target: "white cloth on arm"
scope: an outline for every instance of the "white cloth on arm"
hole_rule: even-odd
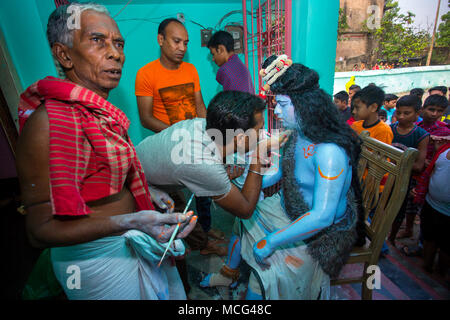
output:
[[[215,152],[214,143],[205,131],[206,120],[202,118],[181,121],[162,131],[146,138],[136,146],[136,151],[141,163],[147,180],[152,184],[168,191],[173,187],[186,187],[197,196],[208,197],[226,194],[230,191],[231,185],[220,155]]]
[[[175,266],[171,266],[171,262],[168,256],[178,256],[184,254],[185,248],[181,240],[175,240],[160,267],[156,267],[167,245],[161,244],[148,235],[137,230],[131,230],[120,236],[112,236],[77,245],[64,247],[56,247],[51,249],[51,257],[53,269],[56,277],[70,300],[153,300],[186,299],[184,288],[177,270]],[[77,276],[74,270],[79,270],[80,284],[79,288],[69,285],[77,282],[73,278]]]

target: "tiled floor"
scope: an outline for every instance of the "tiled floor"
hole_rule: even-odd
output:
[[[381,288],[373,291],[373,300],[450,300],[450,292],[443,279],[435,273],[431,274],[425,272],[421,267],[421,257],[406,257],[400,250],[389,245],[389,253],[380,259],[378,264],[381,271]],[[189,298],[195,300],[231,300],[244,299],[249,272],[249,268],[245,263],[241,265],[241,275],[237,288],[232,290],[226,287],[206,288],[200,288],[199,283],[206,274],[219,271],[226,257],[221,258],[215,255],[204,256],[196,251],[189,254],[187,259],[189,280],[191,287]],[[361,284],[333,286],[331,292],[332,299],[339,300],[360,300]],[[230,235],[234,217],[228,213],[217,207],[212,207],[213,227],[225,232],[228,240]],[[419,226],[415,225],[414,237],[410,239],[401,239],[397,241],[397,247],[401,248],[405,244],[411,245],[416,244]],[[342,272],[346,274],[361,274],[362,265],[354,265],[345,267]],[[227,241],[223,241],[223,246],[228,246]]]

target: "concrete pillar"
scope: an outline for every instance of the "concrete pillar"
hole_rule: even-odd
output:
[[[321,1],[315,0],[294,0],[292,3],[292,61],[299,62],[317,71],[320,77],[320,87],[331,95],[333,91],[337,38],[337,33],[339,10],[339,0],[325,0]]]

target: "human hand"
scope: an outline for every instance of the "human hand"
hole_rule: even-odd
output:
[[[178,223],[180,223],[180,227],[176,239],[180,239],[186,237],[194,228],[198,217],[193,215],[193,211],[188,212],[186,215],[179,213],[172,213],[162,214],[156,211],[150,210],[144,210],[133,214],[134,228],[148,234],[159,242],[163,243],[169,240]]]
[[[272,151],[277,151],[288,141],[289,137],[292,133],[292,130],[285,130],[278,135],[262,140],[258,144],[257,148],[252,156],[256,157],[260,160],[261,164],[265,165],[270,163],[270,155]]]
[[[148,186],[152,201],[160,208],[166,210],[167,213],[173,213],[174,209],[174,202],[172,198],[165,192],[150,185],[148,185]]]
[[[411,189],[410,193],[412,197],[416,197],[417,195],[416,189],[414,188],[412,189]]]
[[[266,260],[266,258],[273,254],[274,249],[272,247],[271,242],[268,236],[266,236],[254,244],[253,249],[253,251],[254,257],[257,263],[264,267],[269,267],[270,263]]]
[[[231,166],[227,166],[226,171],[228,176],[230,180],[236,179],[237,178],[243,174],[245,170],[243,167],[234,165],[235,166],[229,165]]]

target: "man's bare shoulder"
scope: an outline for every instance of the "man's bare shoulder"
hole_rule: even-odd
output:
[[[27,140],[31,139],[32,140],[44,142],[46,138],[48,144],[49,121],[47,111],[45,106],[41,105],[30,115],[24,126],[20,136],[23,140]]]

